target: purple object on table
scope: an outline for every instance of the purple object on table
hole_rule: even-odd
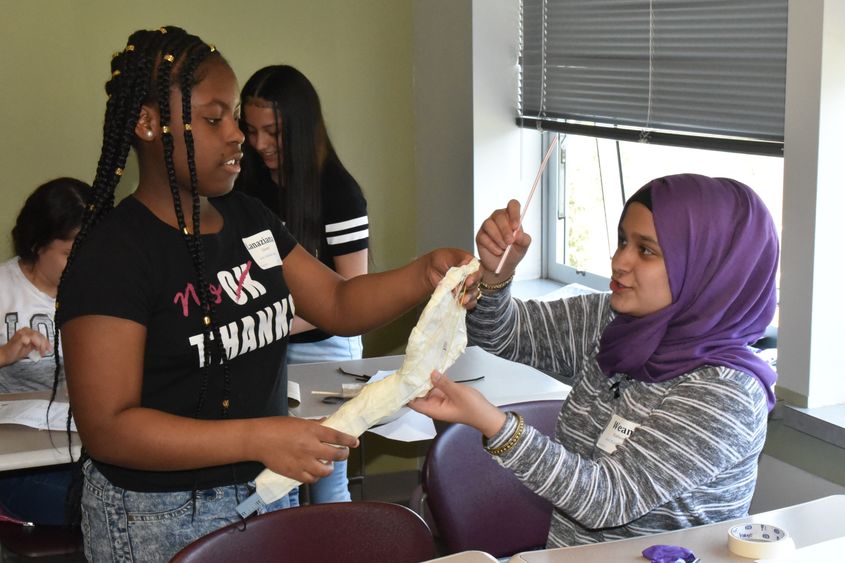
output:
[[[645,549],[642,553],[643,557],[650,560],[653,563],[693,563],[697,559],[691,550],[680,546],[668,545],[654,545]]]

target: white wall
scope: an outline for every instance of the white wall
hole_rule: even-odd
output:
[[[783,223],[783,241],[781,259],[781,291],[778,364],[778,395],[799,406],[817,407],[845,402],[845,385],[841,384],[842,249],[840,232],[845,199],[842,177],[842,133],[845,129],[845,0],[790,0],[788,42],[785,133]]]
[[[793,466],[768,455],[763,455],[758,466],[758,476],[756,490],[751,504],[750,513],[754,514],[804,502],[835,494],[845,494],[845,487],[831,482],[813,474]]]
[[[483,221],[494,209],[504,207],[511,197],[525,202],[540,159],[540,133],[516,127],[519,0],[414,0],[414,73],[416,130],[417,226],[417,248],[420,253],[436,246],[457,246],[474,251],[474,236]],[[539,196],[532,201],[523,228],[537,239],[517,272],[520,280],[541,276],[540,221],[543,205]]]

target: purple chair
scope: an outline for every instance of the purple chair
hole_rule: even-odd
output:
[[[427,454],[422,473],[422,487],[428,509],[444,548],[450,553],[479,549],[498,557],[506,557],[521,551],[544,548],[547,539],[552,511],[552,504],[530,491],[508,470],[498,465],[482,447],[482,436],[477,430],[462,424],[454,424],[449,426],[435,438]],[[529,402],[503,406],[504,410],[516,411],[523,415],[526,422],[548,436],[553,436],[556,423],[563,401],[559,400]]]
[[[342,561],[346,563],[371,563],[375,561],[389,561],[395,563],[418,563],[435,557],[435,548],[431,532],[423,520],[413,511],[403,505],[371,501],[358,501],[345,503],[316,504],[281,510],[249,518],[245,526],[241,523],[232,524],[198,539],[181,550],[171,559],[171,563],[221,563],[235,561],[247,561],[254,563],[289,561]]]

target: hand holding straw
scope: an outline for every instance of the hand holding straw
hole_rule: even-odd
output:
[[[527,199],[523,207],[517,227],[513,235],[518,231],[522,224],[523,219],[539,182],[547,165],[551,155],[558,142],[558,136],[554,135],[543,159],[532,186]],[[512,242],[506,248],[495,270],[496,275],[500,274],[503,265],[512,247]]]

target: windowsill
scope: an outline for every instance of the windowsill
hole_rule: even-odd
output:
[[[821,478],[841,486],[845,486],[845,404],[809,409],[797,407],[780,402],[776,406],[769,421],[764,453],[774,458]]]
[[[839,447],[845,449],[845,404],[814,408],[802,408],[784,404],[780,409],[780,413],[784,425]]]
[[[513,296],[521,300],[532,299],[536,299],[564,287],[565,284],[549,279],[538,278],[538,279],[515,280],[511,291]]]

